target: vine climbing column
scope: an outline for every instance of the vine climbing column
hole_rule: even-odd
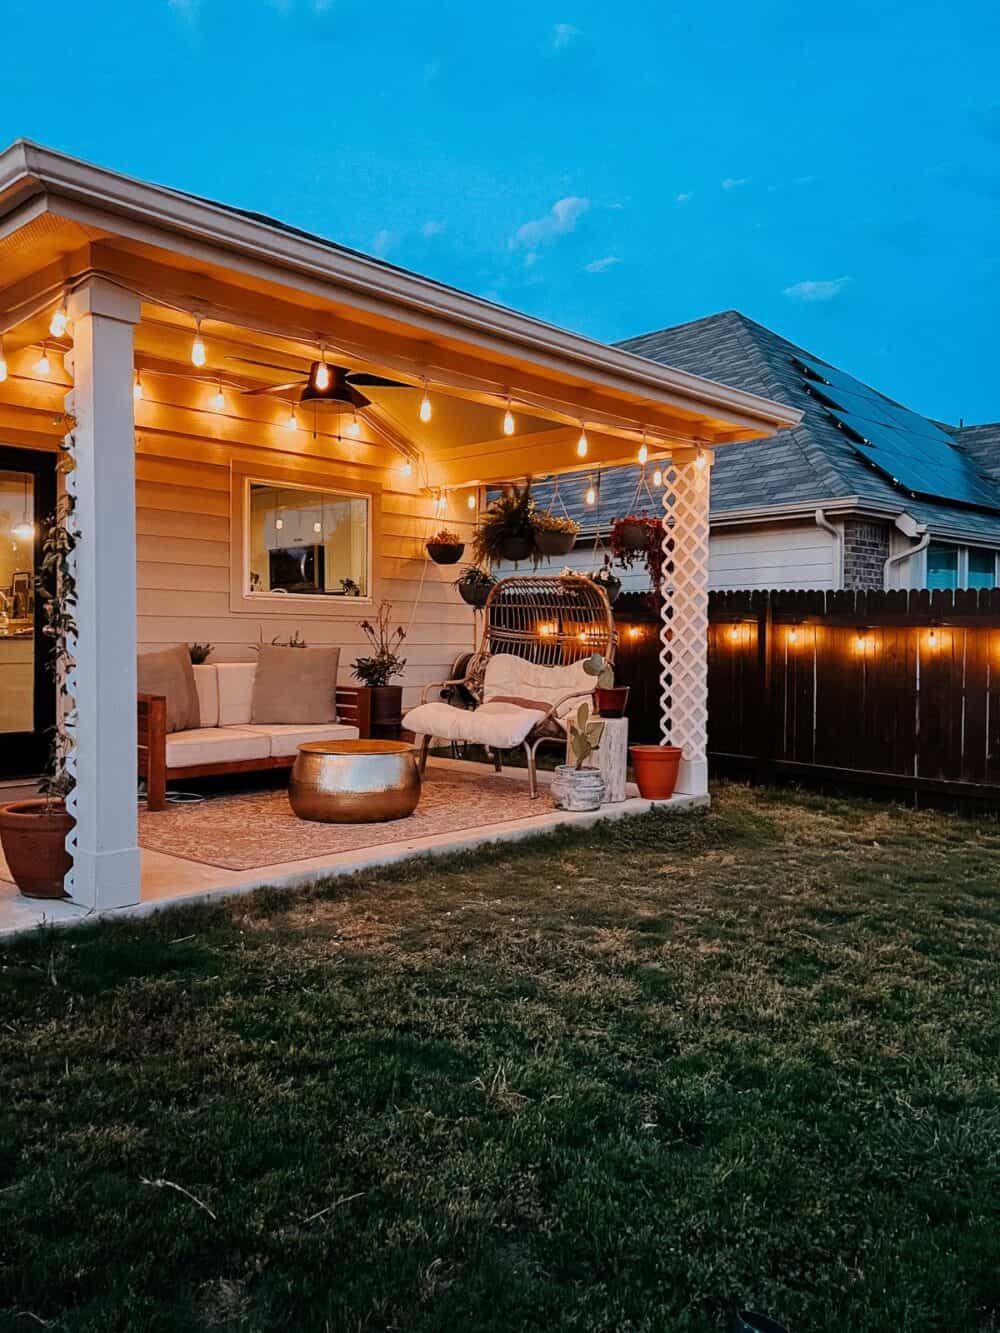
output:
[[[68,805],[78,822],[69,842],[74,864],[66,885],[75,901],[97,909],[122,906],[139,901],[140,872],[136,804],[136,521],[133,395],[133,328],[140,316],[139,298],[99,278],[88,279],[71,293],[69,304],[74,346],[69,357],[74,383],[66,409],[76,421],[65,443],[73,464],[67,480],[77,540],[71,558],[76,588],[76,639],[69,645],[73,663],[66,680],[67,720],[72,740],[68,766],[76,784]]]
[[[674,448],[663,478],[664,532],[663,544],[661,653],[661,721],[662,743],[683,748],[677,791],[695,796],[708,794],[707,739],[707,662],[710,476],[713,458],[711,452],[698,448]]]

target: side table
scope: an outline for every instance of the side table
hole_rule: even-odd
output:
[[[605,787],[604,804],[618,803],[626,800],[626,789],[628,750],[628,718],[609,718],[604,720],[604,729],[599,747],[584,763],[584,768],[596,768],[600,771]],[[576,761],[567,737],[566,763],[575,765]]]

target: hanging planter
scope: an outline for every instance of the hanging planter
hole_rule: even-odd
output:
[[[537,513],[529,480],[522,489],[513,483],[495,500],[490,503],[482,515],[476,534],[474,552],[477,562],[483,565],[494,565],[502,561],[518,562],[529,558],[536,568],[541,558],[537,543],[536,525]]]
[[[580,530],[580,525],[568,516],[562,517],[549,512],[535,515],[535,536],[537,548],[542,555],[549,557],[566,555],[573,549]]]
[[[435,563],[441,565],[448,565],[457,563],[464,553],[465,547],[458,534],[443,528],[426,543],[426,550],[431,560]]]
[[[603,565],[589,576],[593,582],[603,589],[608,599],[609,603],[613,605],[621,591],[621,581],[611,569],[610,557],[605,553]]]
[[[616,519],[612,527],[611,536],[612,550],[618,549],[623,552],[637,552],[645,550],[647,543],[647,534],[646,519],[631,517]]]
[[[477,566],[467,566],[462,574],[454,585],[465,603],[476,609],[483,609],[491,590],[495,585],[496,581],[488,572]]]
[[[663,520],[657,517],[642,517],[631,516],[616,520],[612,526],[610,538],[612,555],[625,568],[632,568],[638,561],[645,565],[650,581],[649,599],[658,607],[662,580],[664,527]]]

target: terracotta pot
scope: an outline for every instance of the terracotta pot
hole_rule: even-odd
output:
[[[641,797],[652,800],[668,800],[673,794],[677,779],[679,765],[683,752],[680,747],[651,745],[633,745],[629,747],[636,781]]]
[[[486,583],[482,581],[471,581],[461,577],[455,584],[464,602],[475,609],[482,609],[485,604],[491,590],[495,583]]]
[[[566,532],[554,530],[538,530],[536,534],[536,544],[539,551],[547,557],[567,555],[572,549],[576,540],[576,534],[572,532]]]
[[[504,559],[516,562],[527,558],[531,554],[533,547],[533,539],[526,536],[511,536],[504,539],[500,545],[501,554]]]
[[[625,716],[630,691],[630,687],[598,687],[595,692],[595,702],[599,715],[604,718],[620,718]]]
[[[402,687],[397,684],[371,688],[371,728],[373,737],[385,739],[398,739],[402,716]]]
[[[627,549],[633,551],[639,551],[645,549],[647,545],[647,527],[641,522],[622,522],[616,526],[616,535],[619,542]]]
[[[464,543],[442,543],[430,541],[426,543],[426,549],[429,556],[434,563],[441,565],[449,565],[457,563],[464,553],[465,547]]]
[[[73,863],[65,845],[65,839],[75,824],[75,819],[67,813],[63,802],[32,799],[13,803],[0,807],[0,840],[11,874],[21,893],[26,897],[44,899],[60,899],[68,896],[64,889],[64,880]]]

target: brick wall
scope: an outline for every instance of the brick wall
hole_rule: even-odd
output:
[[[890,554],[890,528],[888,524],[856,519],[846,519],[844,527],[844,588],[851,589],[881,590],[883,586],[884,563]]]

